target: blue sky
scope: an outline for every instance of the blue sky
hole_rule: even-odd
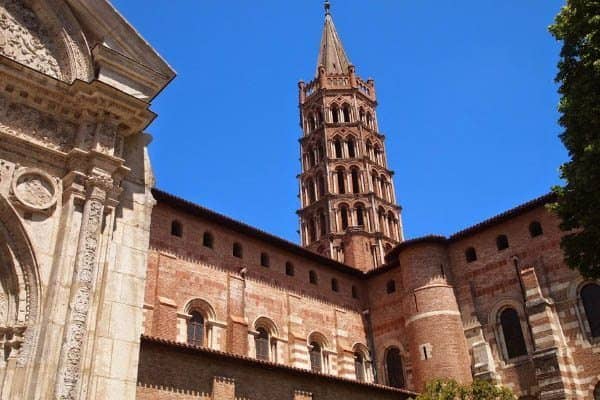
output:
[[[567,157],[559,138],[556,85],[554,79],[560,46],[546,30],[564,1],[553,0],[466,0],[455,2],[435,0],[332,0],[332,14],[348,55],[362,77],[375,78],[380,106],[378,110],[380,128],[387,137],[387,149],[390,168],[394,170],[397,196],[402,206],[406,237],[410,238],[432,233],[447,235],[545,193],[558,181],[558,167]],[[298,243],[296,210],[299,205],[297,175],[299,171],[297,81],[313,79],[323,20],[322,0],[112,0],[115,6],[178,72],[178,76],[151,106],[160,116],[147,130],[155,136],[149,151],[160,188]]]

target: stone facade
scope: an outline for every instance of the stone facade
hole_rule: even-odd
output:
[[[1,0],[0,7],[0,253],[2,291],[0,295],[0,335],[4,350],[0,366],[0,399],[78,399],[135,398],[136,383],[151,211],[153,200],[149,189],[153,184],[146,153],[149,136],[142,131],[156,117],[149,109],[149,102],[175,74],[117,13],[108,2],[95,0],[41,0],[35,1]],[[139,72],[148,70],[148,76],[142,77]]]
[[[386,167],[384,138],[377,125],[375,83],[360,79],[347,57],[327,9],[316,80],[300,86],[302,172],[300,176],[302,247],[156,189],[146,150],[151,137],[143,131],[155,116],[149,109],[150,102],[174,76],[173,71],[105,0],[0,0],[0,340],[4,351],[0,363],[0,399],[201,399],[224,400],[295,399],[406,399],[431,379],[445,376],[467,383],[477,377],[508,386],[524,399],[596,399],[600,397],[600,283],[585,280],[565,266],[559,244],[561,236],[558,220],[545,208],[554,198],[546,195],[449,237],[432,236],[404,241],[391,173]]]

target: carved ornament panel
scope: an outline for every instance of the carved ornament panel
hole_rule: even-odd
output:
[[[57,53],[48,33],[42,26],[36,15],[20,0],[0,0],[0,53],[12,59],[29,67],[58,79],[62,77],[59,63],[54,54]]]
[[[35,169],[24,169],[17,172],[14,178],[12,188],[14,196],[22,206],[31,211],[45,211],[50,209],[56,204],[58,191],[56,185],[51,177],[43,171]]]

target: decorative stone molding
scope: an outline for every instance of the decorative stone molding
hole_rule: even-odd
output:
[[[48,211],[56,204],[58,195],[58,190],[53,178],[42,170],[25,168],[18,171],[13,178],[12,187],[13,196],[18,200],[18,204],[29,211]]]
[[[4,0],[0,6],[0,54],[5,56],[55,78],[62,79],[62,73],[56,55],[56,47],[47,31],[43,27],[35,13],[19,0]]]

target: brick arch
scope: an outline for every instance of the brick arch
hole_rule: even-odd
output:
[[[205,318],[210,321],[217,321],[217,316],[215,311],[211,304],[207,301],[203,299],[199,298],[193,298],[186,303],[183,309],[184,314],[189,314],[193,311],[199,311],[203,316]]]
[[[261,315],[256,318],[252,325],[255,330],[262,328],[266,329],[271,336],[278,337],[280,336],[279,330],[275,322],[271,318]]]
[[[310,332],[307,336],[307,346],[310,346],[310,343],[315,342],[319,343],[322,347],[323,349],[331,352],[333,349],[331,343],[324,334],[319,331],[314,331]]]

